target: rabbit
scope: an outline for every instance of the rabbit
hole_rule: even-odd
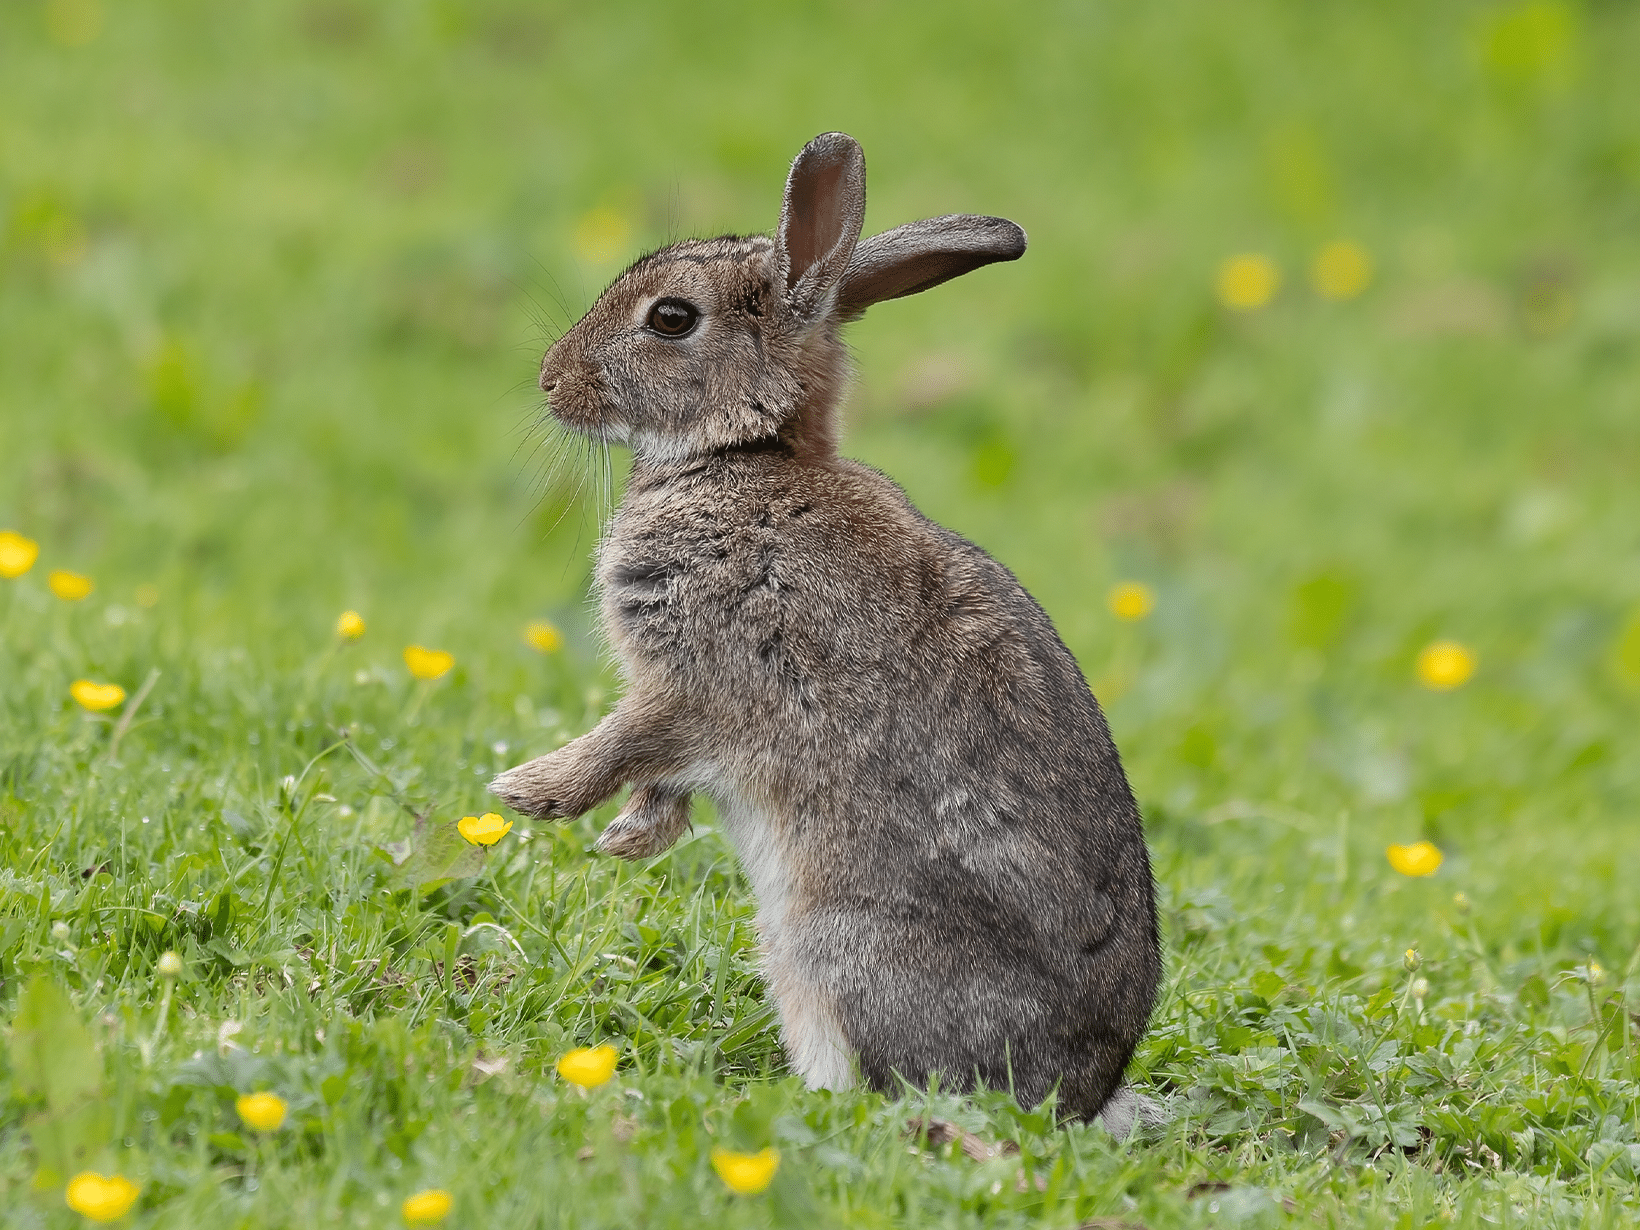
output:
[[[865,196],[864,152],[849,135],[827,132],[807,144],[792,162],[776,234],[680,241],[635,261],[545,354],[538,379],[550,412],[566,428],[632,448],[631,478],[595,554],[602,623],[625,683],[624,696],[592,732],[495,778],[490,789],[514,809],[536,817],[577,817],[632,783],[631,802],[597,841],[602,851],[633,859],[659,854],[688,827],[691,792],[711,798],[756,896],[763,968],[789,1062],[811,1088],[926,1086],[1011,1088],[1023,1106],[1056,1096],[1062,1114],[1089,1119],[1112,1099],[1153,1008],[1161,970],[1153,880],[1138,811],[1101,709],[1048,617],[1003,564],[921,514],[892,479],[837,452],[837,412],[849,370],[839,328],[875,305],[1025,252],[1025,232],[1005,219],[958,214],[909,223],[861,241]],[[1119,1120],[1136,1117],[1127,1087],[1110,1103]]]

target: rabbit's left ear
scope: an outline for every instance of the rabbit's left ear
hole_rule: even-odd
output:
[[[824,308],[849,266],[863,225],[865,202],[865,160],[859,144],[849,135],[833,131],[811,139],[794,160],[786,185],[776,244],[788,301],[799,316],[807,317]]]
[[[901,225],[857,244],[838,296],[839,313],[844,319],[857,316],[875,303],[919,292],[993,262],[1016,260],[1026,251],[1026,234],[1018,225],[1003,218],[973,215],[949,215]]]

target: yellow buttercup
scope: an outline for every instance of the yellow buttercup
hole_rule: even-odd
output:
[[[1421,878],[1431,876],[1438,870],[1444,860],[1444,854],[1432,843],[1426,840],[1406,845],[1389,845],[1386,850],[1386,855],[1393,869],[1402,875]]]
[[[134,1204],[141,1189],[122,1175],[107,1176],[86,1170],[74,1176],[68,1183],[65,1190],[65,1201],[72,1210],[95,1222],[112,1222],[125,1216]]]
[[[13,531],[0,531],[0,577],[11,579],[22,576],[30,570],[38,557],[39,549],[37,542]]]
[[[273,1093],[264,1091],[240,1096],[235,1103],[236,1110],[242,1120],[250,1127],[259,1131],[270,1132],[275,1131],[283,1125],[288,1107],[287,1101]]]
[[[497,843],[513,826],[513,822],[504,820],[498,813],[486,813],[480,817],[466,816],[458,821],[457,828],[462,837],[472,844],[488,846]]]
[[[453,1197],[448,1191],[441,1189],[428,1189],[416,1193],[404,1200],[401,1206],[401,1215],[408,1225],[433,1225],[443,1220],[453,1208]]]
[[[47,585],[58,598],[68,601],[78,601],[88,596],[94,590],[94,583],[90,577],[67,570],[55,570],[48,574]]]
[[[70,686],[70,693],[74,700],[87,710],[99,712],[111,709],[121,704],[126,697],[125,689],[117,684],[100,684],[82,679],[73,682]]]
[[[427,681],[436,680],[451,670],[455,662],[453,654],[442,650],[433,650],[417,645],[411,645],[404,650],[403,657],[410,672],[415,678]]]
[[[779,1167],[780,1155],[774,1148],[766,1148],[753,1155],[715,1148],[711,1154],[712,1165],[726,1186],[738,1194],[749,1195],[760,1193],[767,1189]]]
[[[557,1071],[564,1079],[584,1088],[591,1088],[604,1084],[614,1075],[618,1055],[614,1046],[606,1044],[593,1048],[575,1048],[565,1053],[557,1062]]]

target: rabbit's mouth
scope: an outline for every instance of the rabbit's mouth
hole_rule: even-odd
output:
[[[586,373],[571,370],[553,373],[550,381],[547,372],[543,372],[541,386],[547,397],[547,405],[551,414],[566,427],[586,434],[605,435],[614,426],[612,419],[616,408],[604,382],[596,372]]]

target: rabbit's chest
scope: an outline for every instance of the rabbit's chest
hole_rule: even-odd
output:
[[[778,643],[788,594],[788,551],[769,526],[734,532],[702,526],[696,534],[651,532],[612,537],[601,553],[598,570],[602,619],[614,650],[626,662],[650,660],[656,665],[698,666],[740,656]]]

